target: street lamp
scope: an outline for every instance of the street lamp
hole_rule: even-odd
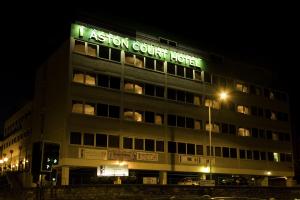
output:
[[[209,126],[209,162],[210,160],[209,165],[210,180],[212,180],[212,174],[211,170],[212,166],[211,167],[212,160],[211,155],[212,157],[212,137],[211,133],[212,131],[211,114],[211,106],[213,102],[214,101],[209,102],[208,107]],[[228,93],[226,91],[222,91],[217,95],[219,96],[219,100],[224,101],[228,98]]]

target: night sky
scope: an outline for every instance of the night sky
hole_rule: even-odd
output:
[[[67,10],[44,6],[39,9],[23,9],[15,12],[15,18],[2,13],[2,26],[1,37],[6,39],[2,40],[2,57],[0,85],[1,89],[0,120],[0,132],[3,132],[3,123],[6,118],[32,98],[35,72],[39,66],[68,36],[68,22],[80,15],[88,13],[100,19],[108,19],[125,26],[129,24],[137,27],[147,27],[154,31],[159,30],[164,34],[174,35],[187,43],[203,50],[217,53],[227,57],[258,65],[273,71],[279,75],[275,85],[280,88],[289,92],[295,121],[298,120],[296,115],[299,107],[296,103],[298,99],[295,92],[297,83],[297,76],[296,69],[299,65],[297,61],[299,53],[294,49],[298,49],[299,42],[297,37],[300,35],[297,29],[297,17],[291,6],[288,8],[283,5],[276,5],[275,9],[268,5],[257,5],[253,6],[245,5],[240,9],[233,8],[229,9],[213,7],[206,8],[191,4],[185,6],[179,10],[180,6],[173,4],[173,6],[161,7],[150,6],[147,10],[140,10],[141,7],[121,8],[110,10],[108,6],[100,8],[93,4],[94,10],[90,12],[73,9]]]

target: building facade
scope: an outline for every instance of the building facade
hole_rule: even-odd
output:
[[[197,176],[207,180],[209,174],[220,184],[226,184],[230,177],[241,177],[249,184],[265,185],[267,180],[283,179],[287,180],[294,176],[293,167],[291,133],[288,98],[287,94],[270,88],[271,75],[267,71],[232,62],[198,50],[183,46],[173,41],[137,32],[127,34],[78,22],[71,25],[71,37],[44,64],[37,73],[35,95],[30,108],[30,129],[28,136],[15,141],[16,133],[9,135],[11,118],[5,123],[5,137],[2,147],[2,157],[8,157],[8,162],[19,163],[22,159],[32,164],[34,151],[33,144],[40,142],[48,142],[60,145],[58,164],[52,166],[57,172],[58,182],[63,185],[83,183],[88,183],[94,177],[106,175],[111,168],[111,175],[134,177],[135,183],[142,183],[141,179],[147,177],[159,184],[177,183],[178,177]],[[229,99],[225,102],[221,102],[216,95],[222,90],[228,91]],[[18,149],[12,145],[22,146],[21,155],[15,154],[15,158],[8,152],[13,148]],[[211,107],[211,123],[209,119],[208,107]],[[32,175],[33,171],[29,166],[28,173]],[[21,145],[25,138],[29,138],[27,142]],[[209,132],[211,126],[211,143]],[[128,178],[122,182],[130,182]]]

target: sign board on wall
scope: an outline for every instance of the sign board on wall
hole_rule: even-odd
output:
[[[180,163],[185,164],[198,164],[198,157],[194,156],[180,155],[179,158]]]
[[[118,150],[109,150],[108,153],[108,159],[112,160],[129,161],[133,161],[134,159],[134,153],[132,151]]]
[[[143,184],[157,184],[157,177],[143,177]]]
[[[97,176],[128,176],[129,172],[128,167],[128,165],[102,165],[97,167]]]
[[[79,158],[81,158],[91,160],[107,160],[107,150],[91,149],[83,148],[79,148]]]
[[[156,153],[149,153],[141,152],[137,152],[137,160],[146,161],[158,161],[158,154]]]

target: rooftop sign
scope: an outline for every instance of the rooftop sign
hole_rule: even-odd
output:
[[[76,24],[72,24],[71,31],[71,36],[75,38],[90,42],[93,42],[110,47],[117,48],[125,51],[150,57],[166,61],[171,62],[185,66],[192,67],[196,67],[203,68],[204,64],[202,59],[179,52],[160,47],[158,44],[153,44],[146,42],[142,41],[138,41],[133,39],[112,34],[106,31],[99,29],[95,29],[80,25]]]

